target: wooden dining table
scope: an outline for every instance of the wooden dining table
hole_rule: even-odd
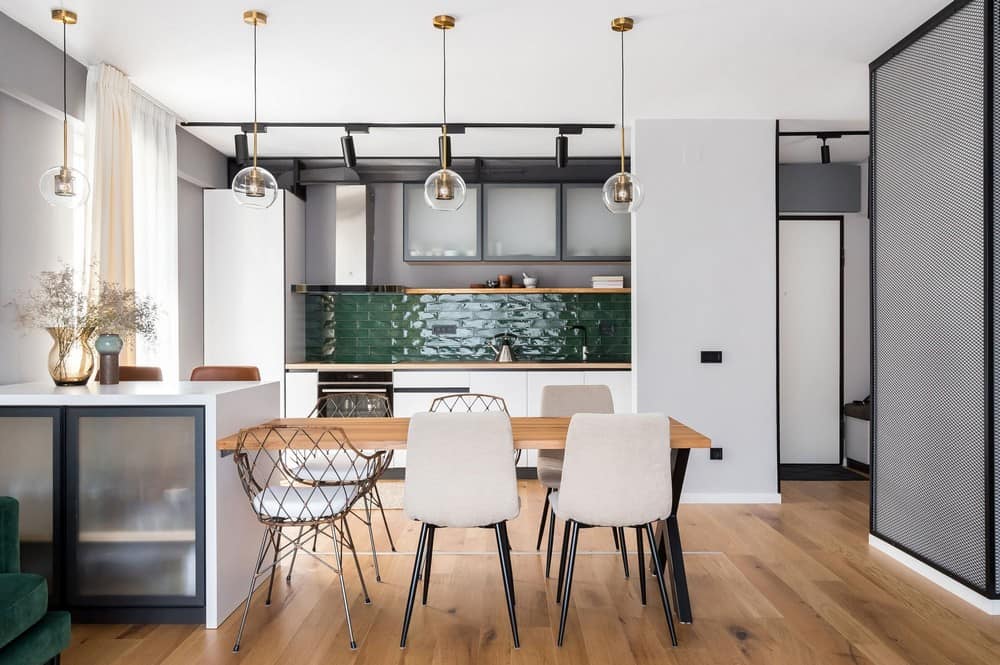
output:
[[[672,463],[672,504],[669,516],[657,526],[657,539],[660,556],[673,581],[672,590],[680,622],[691,623],[692,615],[677,516],[677,512],[691,449],[711,447],[711,438],[670,417],[669,441]],[[340,445],[334,437],[323,438],[312,435],[328,430],[341,430],[354,447],[361,449],[405,450],[410,418],[394,417],[390,418],[287,418],[271,420],[256,426],[260,428],[288,427],[303,429],[321,445]],[[571,418],[531,417],[511,417],[511,424],[515,449],[552,450],[564,449]],[[217,450],[224,454],[234,452],[239,447],[240,433],[218,439]]]

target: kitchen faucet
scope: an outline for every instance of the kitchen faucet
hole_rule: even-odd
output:
[[[588,335],[586,327],[582,325],[575,325],[571,327],[571,331],[582,333],[583,341],[582,352],[581,356],[583,361],[588,361]]]

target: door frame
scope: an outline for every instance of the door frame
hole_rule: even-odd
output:
[[[781,333],[780,316],[780,291],[781,285],[780,262],[780,230],[782,222],[795,221],[838,221],[839,241],[839,381],[838,389],[839,401],[837,407],[838,417],[839,464],[844,465],[845,453],[843,408],[844,396],[844,377],[845,373],[844,360],[844,278],[845,257],[844,236],[844,214],[804,214],[794,213],[780,214],[776,217],[775,234],[775,245],[776,289],[775,293],[776,353],[776,414],[778,490],[780,494],[781,440],[780,418],[781,408],[781,395],[780,378],[781,356],[780,337]]]

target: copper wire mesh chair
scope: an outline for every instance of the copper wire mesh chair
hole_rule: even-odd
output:
[[[429,409],[430,412],[444,412],[469,413],[501,411],[510,416],[505,399],[501,397],[488,394],[472,393],[461,393],[442,396],[434,399]],[[520,461],[521,449],[516,449],[514,455],[516,464]]]
[[[355,502],[370,492],[376,478],[384,471],[385,456],[382,452],[364,453],[354,448],[343,430],[337,429],[279,426],[264,426],[241,430],[234,459],[239,477],[253,511],[265,529],[260,545],[233,651],[238,652],[256,582],[263,575],[270,574],[265,605],[270,604],[275,572],[278,563],[302,550],[338,574],[345,610],[351,649],[356,648],[343,569],[343,553],[345,546],[353,554],[366,605],[370,600],[346,518]],[[331,565],[321,556],[306,546],[313,528],[331,538],[336,566]],[[288,527],[298,528],[298,533],[293,538],[283,532]]]
[[[392,410],[388,399],[383,395],[371,393],[339,393],[322,396],[307,417],[339,417],[344,418],[361,417],[392,418]],[[392,552],[396,551],[376,482],[380,478],[374,478],[372,484],[372,491],[363,495],[361,499],[365,517],[352,513],[367,527],[377,582],[381,582],[380,569],[374,539],[372,524],[372,506],[379,509]],[[306,466],[312,468],[313,477],[318,478],[321,485],[329,480],[322,475],[325,460],[319,459],[314,462],[306,461]],[[382,451],[384,456],[379,477],[390,464],[393,456],[393,451]],[[351,469],[342,466],[338,470],[340,477],[351,476]],[[318,529],[314,534],[313,551],[317,551]],[[291,581],[291,566],[285,579]],[[340,478],[329,478],[335,485]]]

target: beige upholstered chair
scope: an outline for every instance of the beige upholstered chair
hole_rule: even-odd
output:
[[[569,417],[579,413],[613,414],[614,410],[613,398],[609,387],[605,385],[551,385],[543,387],[541,402],[541,417]],[[539,481],[546,489],[546,496],[543,506],[536,545],[539,550],[548,517],[550,526],[546,556],[546,578],[550,572],[554,538],[555,516],[549,505],[549,498],[552,492],[559,489],[564,455],[563,451],[542,450],[538,452],[537,469]],[[629,576],[627,549],[624,545],[624,529],[612,529],[615,545],[622,553],[622,560],[625,577]]]
[[[432,542],[435,529],[445,527],[470,528],[475,527],[492,528],[495,533],[514,646],[518,648],[519,642],[514,604],[513,577],[505,522],[518,516],[520,506],[513,455],[513,437],[509,417],[502,410],[476,413],[418,413],[411,416],[407,441],[407,468],[405,480],[404,508],[408,517],[422,522],[399,646],[405,647],[422,561],[425,566],[422,604],[426,604],[431,567]]]
[[[651,523],[669,517],[672,503],[669,428],[667,417],[661,414],[627,414],[613,415],[579,414],[574,416],[568,429],[561,487],[549,497],[555,514],[566,522],[561,560],[558,594],[562,605],[558,644],[562,646],[569,606],[579,530],[593,526],[632,527],[637,531],[641,598],[644,605],[646,600],[642,533],[645,532],[656,569],[662,572]],[[676,646],[676,635],[662,573],[656,576],[672,643]],[[608,465],[609,456],[613,456],[614,464]]]

